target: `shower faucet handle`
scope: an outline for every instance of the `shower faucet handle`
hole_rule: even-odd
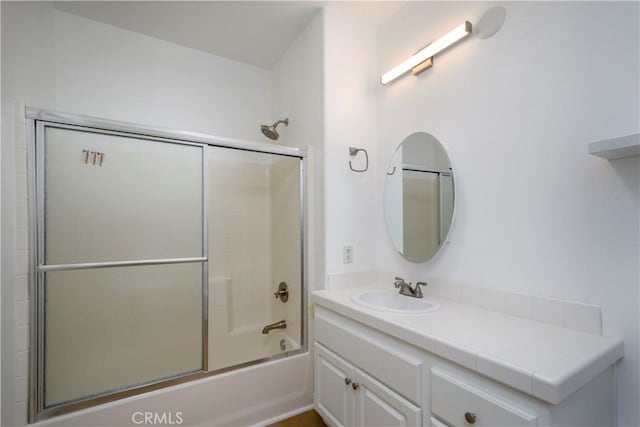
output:
[[[280,299],[283,303],[287,302],[289,295],[289,291],[286,282],[280,282],[280,283],[276,292],[274,292],[274,295],[276,299]]]

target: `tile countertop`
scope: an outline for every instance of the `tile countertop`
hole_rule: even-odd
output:
[[[623,357],[623,341],[619,338],[586,333],[520,318],[455,301],[425,295],[425,299],[436,303],[441,307],[434,312],[423,314],[400,314],[371,309],[353,303],[350,298],[352,294],[368,288],[393,290],[388,286],[368,286],[355,288],[317,291],[312,293],[312,302],[432,353],[547,402],[557,404]]]

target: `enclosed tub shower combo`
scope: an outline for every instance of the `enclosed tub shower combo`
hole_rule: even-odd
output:
[[[177,132],[28,108],[29,137],[31,285],[32,301],[30,412],[32,421],[229,370],[300,353],[306,350],[304,315],[304,187],[305,151],[297,148],[233,140],[186,132]]]

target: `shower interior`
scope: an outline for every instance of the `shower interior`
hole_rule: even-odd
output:
[[[31,422],[156,388],[305,351],[303,304],[303,199],[304,153],[299,149],[223,141],[215,138],[177,132],[155,131],[128,124],[33,110],[28,112],[31,133],[32,209],[32,331]],[[274,295],[282,281],[288,285],[288,301]],[[262,333],[266,325],[285,321],[287,326]]]
[[[271,356],[280,351],[280,340],[285,340],[285,351],[300,349],[302,320],[300,316],[301,294],[300,279],[301,275],[300,204],[300,184],[298,159],[279,158],[261,153],[239,152],[217,147],[208,147],[209,186],[209,243],[211,268],[209,278],[209,342],[216,344],[209,346],[209,369],[216,370]],[[286,283],[289,290],[287,301],[274,295],[280,282]],[[265,326],[282,320],[286,321],[286,329],[276,329],[266,333],[261,332]]]

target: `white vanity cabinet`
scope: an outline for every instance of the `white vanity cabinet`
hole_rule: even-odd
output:
[[[612,366],[607,367],[558,403],[543,400],[513,388],[508,381],[497,381],[489,376],[479,374],[458,360],[438,354],[403,339],[407,332],[392,323],[350,312],[343,316],[337,305],[329,309],[317,304],[314,308],[315,350],[315,408],[328,425],[335,427],[350,426],[368,427],[372,426],[493,427],[501,426],[518,427],[551,426],[615,426],[614,374]]]
[[[421,409],[406,400],[389,388],[320,344],[316,344],[316,378],[318,378],[315,389],[317,411],[331,424],[338,427],[347,426],[373,426],[377,425],[390,427],[415,426],[421,426]]]
[[[316,331],[315,356],[315,408],[329,425],[336,427],[349,426],[362,426],[409,427],[422,425],[422,385],[423,365],[421,361],[409,354],[405,354],[387,346],[365,331],[351,330],[348,319],[341,323],[339,318],[332,313],[316,309],[315,321]]]

